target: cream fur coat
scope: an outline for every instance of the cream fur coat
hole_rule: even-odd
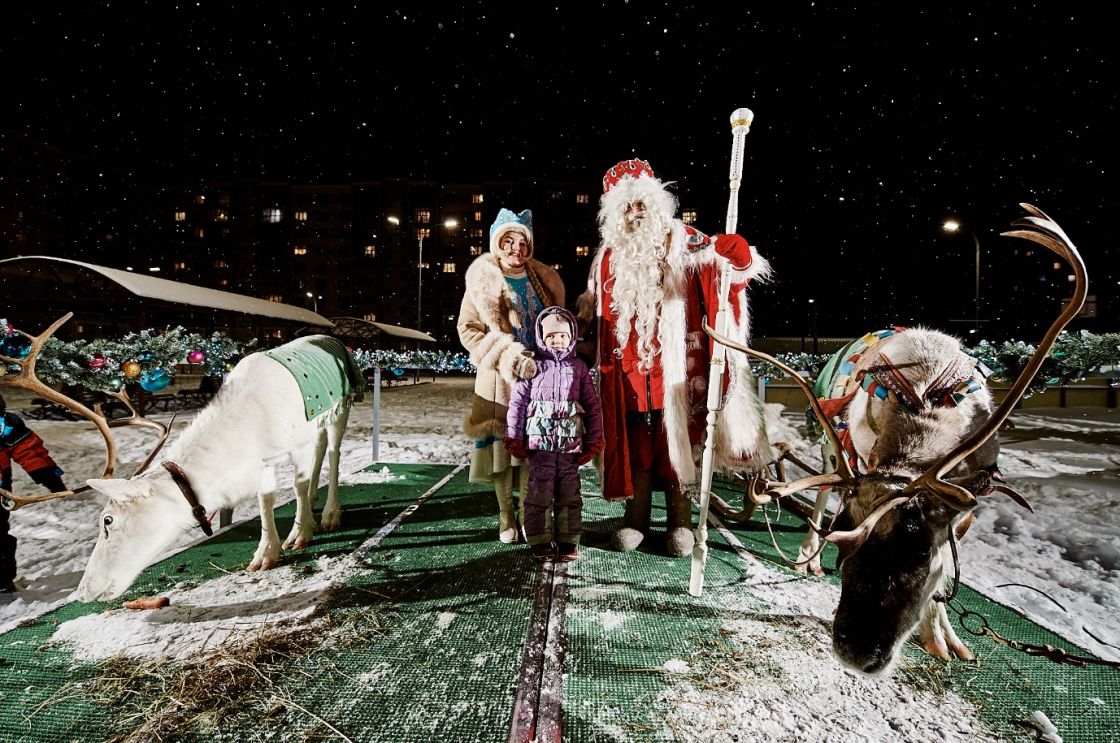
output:
[[[478,441],[493,435],[499,439],[504,435],[511,386],[516,381],[515,370],[521,358],[533,352],[515,339],[514,330],[520,326],[516,295],[505,280],[496,257],[489,253],[477,258],[468,269],[465,276],[466,288],[462,301],[457,326],[460,340],[477,370],[472,407],[464,423],[464,432]],[[565,306],[565,290],[559,275],[553,268],[531,258],[526,266],[530,281],[546,307],[552,305]]]

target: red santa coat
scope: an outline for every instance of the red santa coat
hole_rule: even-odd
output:
[[[656,340],[661,350],[649,375],[649,393],[645,392],[645,378],[638,369],[634,333],[620,357],[616,356],[615,316],[610,310],[613,285],[609,246],[603,246],[596,255],[584,301],[595,308],[600,392],[606,447],[600,462],[604,498],[623,499],[633,495],[626,421],[627,412],[661,409],[671,463],[681,485],[696,484],[705,437],[710,359],[714,345],[701,326],[704,316],[713,328],[719,303],[718,278],[725,261],[715,250],[716,240],[736,242],[720,244],[735,249],[729,296],[728,336],[746,343],[750,334],[746,289],[749,279],[768,273],[769,265],[738,236],[719,236],[713,239],[674,219],[663,279],[664,297],[660,306]],[[765,433],[762,409],[748,365],[741,353],[729,352],[723,406],[716,429],[714,458],[717,469],[757,469],[769,462],[769,447]]]

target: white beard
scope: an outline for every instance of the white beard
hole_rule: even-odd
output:
[[[650,208],[642,221],[633,223],[628,230],[624,214],[610,221],[613,229],[607,230],[604,237],[611,250],[611,270],[614,280],[610,310],[617,316],[615,334],[618,347],[614,353],[620,357],[628,342],[632,329],[636,334],[640,370],[647,373],[652,367],[661,349],[655,345],[659,316],[664,294],[662,281],[663,269],[668,248],[667,241],[672,222],[670,218]]]

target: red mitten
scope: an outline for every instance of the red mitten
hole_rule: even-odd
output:
[[[576,460],[577,464],[581,466],[586,463],[591,461],[595,456],[603,450],[604,446],[604,442],[601,438],[598,442],[583,443],[582,451]]]
[[[747,241],[738,234],[720,234],[715,237],[715,249],[718,254],[729,260],[734,268],[743,269],[749,267],[752,261],[752,255]]]
[[[527,458],[527,453],[524,440],[515,439],[508,437],[503,438],[503,443],[508,452],[514,457],[523,460]]]

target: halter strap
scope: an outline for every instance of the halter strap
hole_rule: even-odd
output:
[[[170,474],[173,480],[180,490],[191,508],[192,515],[207,536],[213,536],[212,527],[204,509],[200,504],[188,478],[180,466],[171,461],[165,461],[161,464]]]

